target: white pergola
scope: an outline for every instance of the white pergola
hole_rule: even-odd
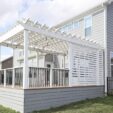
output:
[[[18,24],[10,30],[0,37],[0,44],[7,47],[15,48],[24,49],[24,57],[23,74],[23,87],[24,89],[28,88],[28,50],[31,50],[39,52],[50,53],[62,54],[64,55],[69,54],[69,52],[70,44],[74,44],[78,45],[85,46],[96,49],[100,48],[100,46],[96,43],[92,41],[86,40],[82,38],[70,35],[70,34],[61,33],[60,31],[53,28],[50,28],[45,25],[42,26],[42,25],[37,22],[34,22],[28,19],[26,21],[25,19],[21,21],[18,21]]]

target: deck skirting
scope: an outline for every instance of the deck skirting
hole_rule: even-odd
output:
[[[1,88],[0,86],[0,105],[4,105],[2,106],[7,107],[13,109],[22,113],[24,113],[24,90],[17,89],[5,88]]]
[[[39,110],[51,108],[60,106],[74,102],[80,101],[82,100],[89,99],[93,98],[100,97],[104,96],[104,86],[86,86],[82,87],[72,87],[60,88],[56,88],[48,89],[50,88],[44,89],[30,89],[24,90],[24,112],[27,113],[28,113],[35,110]]]
[[[52,88],[34,89],[27,89],[23,90],[15,89],[4,88],[0,88],[0,104],[6,107],[12,108],[13,109],[22,113],[31,113],[33,111],[47,109],[54,107],[56,107],[60,106],[74,102],[80,101],[82,100],[89,99],[93,98],[100,97],[104,96],[104,86],[85,86],[83,87],[68,87],[56,88]]]

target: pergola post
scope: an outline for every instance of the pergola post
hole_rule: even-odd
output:
[[[69,78],[69,86],[72,86],[72,52],[73,54],[72,48],[72,44],[70,42],[68,45],[69,49],[68,50],[68,57],[69,69],[69,76],[68,74]]]
[[[13,75],[12,84],[12,88],[16,87],[15,86],[15,74],[14,61],[14,57],[13,60]],[[13,49],[13,57],[14,55],[14,47]]]
[[[4,87],[6,87],[6,69],[4,69]]]
[[[37,52],[37,67],[39,67],[39,52]]]
[[[23,71],[23,89],[25,89],[29,87],[29,82],[28,69],[28,41],[29,35],[27,30],[24,30],[24,58]]]
[[[65,63],[66,60],[65,59],[66,55],[64,55],[64,68],[65,70],[65,66],[66,62]]]

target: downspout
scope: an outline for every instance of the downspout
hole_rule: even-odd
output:
[[[105,96],[107,93],[107,80],[108,72],[108,68],[107,55],[107,5],[108,3],[107,2],[102,4],[104,8],[104,60],[103,58],[104,62],[103,60],[104,64],[104,70],[105,68],[104,74],[104,78],[105,92]]]
[[[113,1],[113,0],[108,0],[104,2],[103,1],[102,5],[104,8],[104,40],[105,54],[105,78],[104,76],[105,79],[105,83],[104,81],[105,87],[105,94],[107,94],[107,84],[108,70],[108,64],[107,59],[108,61],[107,57],[108,53],[107,48],[107,37],[108,39],[107,34],[107,6],[111,4]]]

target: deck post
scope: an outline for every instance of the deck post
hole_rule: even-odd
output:
[[[37,67],[39,67],[39,52],[37,52]]]
[[[50,70],[50,87],[52,87],[52,67]]]
[[[73,53],[72,48],[72,43],[69,43],[68,45],[69,47],[68,52],[68,56],[69,68],[69,85],[71,88],[73,80],[72,77],[72,65],[73,61],[71,60],[73,59],[72,56],[73,58],[72,53]]]
[[[64,55],[64,70],[65,68],[65,62],[66,60],[65,59],[66,55]]]
[[[29,83],[28,70],[28,37],[29,39],[28,31],[26,30],[24,30],[24,58],[23,71],[23,89],[27,89],[29,87]]]
[[[6,69],[4,69],[4,87],[6,87]]]

